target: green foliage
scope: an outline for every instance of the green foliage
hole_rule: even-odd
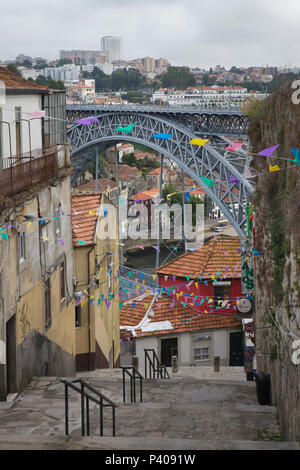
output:
[[[45,76],[41,75],[39,75],[35,82],[40,85],[45,86],[49,86],[47,87],[51,89],[66,90],[62,81],[56,81],[49,77],[47,79]]]
[[[274,362],[277,358],[277,345],[272,345],[270,355],[270,361]]]
[[[11,72],[16,74],[17,75],[21,76],[21,74],[17,68],[15,64],[8,64],[7,69]]]
[[[72,64],[72,60],[70,59],[60,59],[57,64],[56,67],[58,67],[68,64]]]
[[[266,441],[284,441],[284,437],[282,433],[283,432],[276,433],[272,432],[266,427],[262,429],[258,429],[257,434],[257,440]]]
[[[135,157],[134,153],[129,153],[131,154],[124,154],[122,157],[122,163],[123,163],[130,166],[136,166],[137,162],[136,158]]]
[[[95,79],[96,92],[103,91],[135,90],[145,87],[146,83],[145,79],[137,70],[131,69],[120,69],[115,71],[110,75],[106,75],[103,71],[96,67],[95,67],[92,73],[84,72],[82,77],[89,79]]]
[[[144,93],[140,91],[134,90],[129,90],[126,94],[122,94],[121,97],[123,100],[127,100],[132,103],[138,103],[142,104],[146,103],[150,103],[150,99],[149,95]]]
[[[207,74],[205,74],[202,79],[202,85],[205,86],[211,86],[216,84],[216,79],[212,77],[211,77]]]
[[[190,72],[188,67],[176,67],[170,66],[165,73],[160,76],[161,85],[164,87],[173,87],[177,89],[185,89],[189,86],[193,86],[196,85],[196,80],[193,74]]]
[[[200,200],[194,196],[190,195],[190,200],[191,201],[187,202],[185,196],[184,199],[184,203],[182,200],[182,193],[178,192],[173,184],[168,184],[170,185],[167,185],[163,188],[162,193],[163,202],[168,204],[169,206],[175,204],[183,205],[183,203],[192,205],[192,222],[194,227],[196,224],[196,205],[198,204],[202,204],[205,202],[201,200]],[[178,193],[171,196],[170,200],[166,199],[169,194],[176,193],[174,192]],[[171,219],[172,221],[172,217],[171,215]]]

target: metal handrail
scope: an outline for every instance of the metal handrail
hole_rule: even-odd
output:
[[[131,403],[136,402],[136,376],[138,376],[140,383],[140,402],[144,401],[143,400],[142,389],[142,382],[144,377],[143,377],[135,367],[131,366],[121,366],[122,370],[123,380],[123,401],[125,404],[126,400],[126,373],[130,378],[130,389]],[[129,370],[133,370],[132,374]]]
[[[85,381],[79,378],[80,379],[60,379],[60,383],[61,382],[65,384],[65,434],[68,435],[69,433],[69,416],[68,393],[68,387],[76,391],[81,394],[81,426],[82,436],[86,435],[85,434],[85,398],[86,400],[86,426],[87,436],[91,435],[90,434],[89,403],[89,399],[100,406],[100,436],[103,436],[103,407],[112,407],[112,417],[113,437],[115,437],[115,408],[117,408],[116,404],[108,398]],[[95,398],[84,390],[87,389],[94,393],[99,399]],[[80,384],[80,388],[75,385],[76,383]]]
[[[152,370],[153,372],[153,378],[155,378],[155,373],[157,373],[157,378],[169,378],[170,380],[170,376],[165,365],[160,364],[159,359],[154,349],[144,349],[145,355],[145,377],[146,379],[148,374],[147,363],[147,358],[150,365],[149,371],[150,379],[152,378]],[[149,351],[152,352],[152,361],[149,355]]]

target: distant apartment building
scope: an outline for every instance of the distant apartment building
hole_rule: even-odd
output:
[[[48,67],[42,70],[40,74],[46,77],[46,78],[50,77],[54,80],[56,81],[73,80],[79,80],[80,75],[81,71],[81,67],[78,65],[68,64],[63,66],[55,68],[53,67]]]
[[[108,56],[108,62],[111,63],[114,61],[117,61],[122,59],[122,38],[118,37],[109,36],[105,36],[101,38],[101,48],[102,52],[107,54]]]
[[[107,62],[108,58],[107,54],[103,51],[95,50],[60,50],[59,53],[60,59],[67,59],[72,60],[73,64],[79,65],[79,64],[83,65],[100,63]]]
[[[248,93],[247,88],[236,86],[220,86],[214,85],[212,86],[207,86],[191,87],[184,90],[159,89],[154,92],[151,99],[152,103],[163,104],[165,103],[171,106],[209,106],[207,107],[215,106],[224,107],[233,106],[240,107],[245,101],[251,97],[254,97],[260,99],[265,99],[268,94],[260,93]]]
[[[92,84],[86,84],[81,82],[85,82],[85,80],[80,80],[78,84],[67,86],[67,100],[73,101],[75,99],[76,101],[83,102],[87,102],[89,97],[95,95],[95,81],[91,79]]]

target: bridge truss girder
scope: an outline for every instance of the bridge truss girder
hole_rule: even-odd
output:
[[[96,113],[101,114],[113,112],[132,115],[140,113],[158,118],[166,119],[184,127],[194,134],[199,134],[215,135],[213,134],[225,135],[229,137],[239,136],[243,136],[247,134],[247,130],[249,123],[248,117],[238,111],[204,110],[206,109],[196,110],[180,110],[161,107],[160,108],[142,107],[131,110],[127,108],[121,110],[110,108],[106,109],[102,107],[83,105],[76,105],[67,107],[67,114],[69,121],[72,121],[89,116]]]
[[[97,145],[109,145],[123,141],[128,141],[140,143],[167,156],[172,160],[202,188],[221,210],[235,229],[239,236],[245,236],[247,216],[245,206],[253,193],[253,188],[247,179],[243,178],[242,174],[247,157],[245,153],[232,153],[224,150],[224,143],[222,149],[221,140],[217,139],[215,146],[207,144],[203,147],[190,144],[190,140],[196,137],[192,132],[172,121],[148,114],[126,113],[104,113],[98,116],[99,123],[95,122],[88,126],[78,124],[70,128],[67,134],[71,145],[71,155],[73,161],[84,159],[82,169],[93,156],[91,149]],[[130,134],[115,130],[117,126],[123,127],[135,123]],[[157,133],[173,134],[172,138],[165,140],[152,137]],[[202,176],[213,180],[216,184],[209,188],[202,180]],[[240,183],[228,183],[231,175],[235,176]]]

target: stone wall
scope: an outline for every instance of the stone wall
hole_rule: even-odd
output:
[[[290,84],[285,84],[282,88],[268,98],[263,105],[257,105],[251,109],[252,120],[249,130],[253,153],[276,144],[280,144],[275,154],[279,158],[254,157],[251,164],[258,174],[254,199],[255,219],[254,246],[262,254],[255,258],[255,289],[256,307],[255,322],[256,326],[255,341],[257,357],[257,369],[271,374],[271,380],[273,404],[277,406],[281,427],[286,438],[290,440],[300,439],[300,365],[292,364],[292,344],[295,338],[300,338],[300,167],[283,159],[294,158],[290,148],[296,148],[300,141],[300,106],[294,105],[291,100],[292,90]],[[269,163],[279,165],[280,171],[269,172]]]

